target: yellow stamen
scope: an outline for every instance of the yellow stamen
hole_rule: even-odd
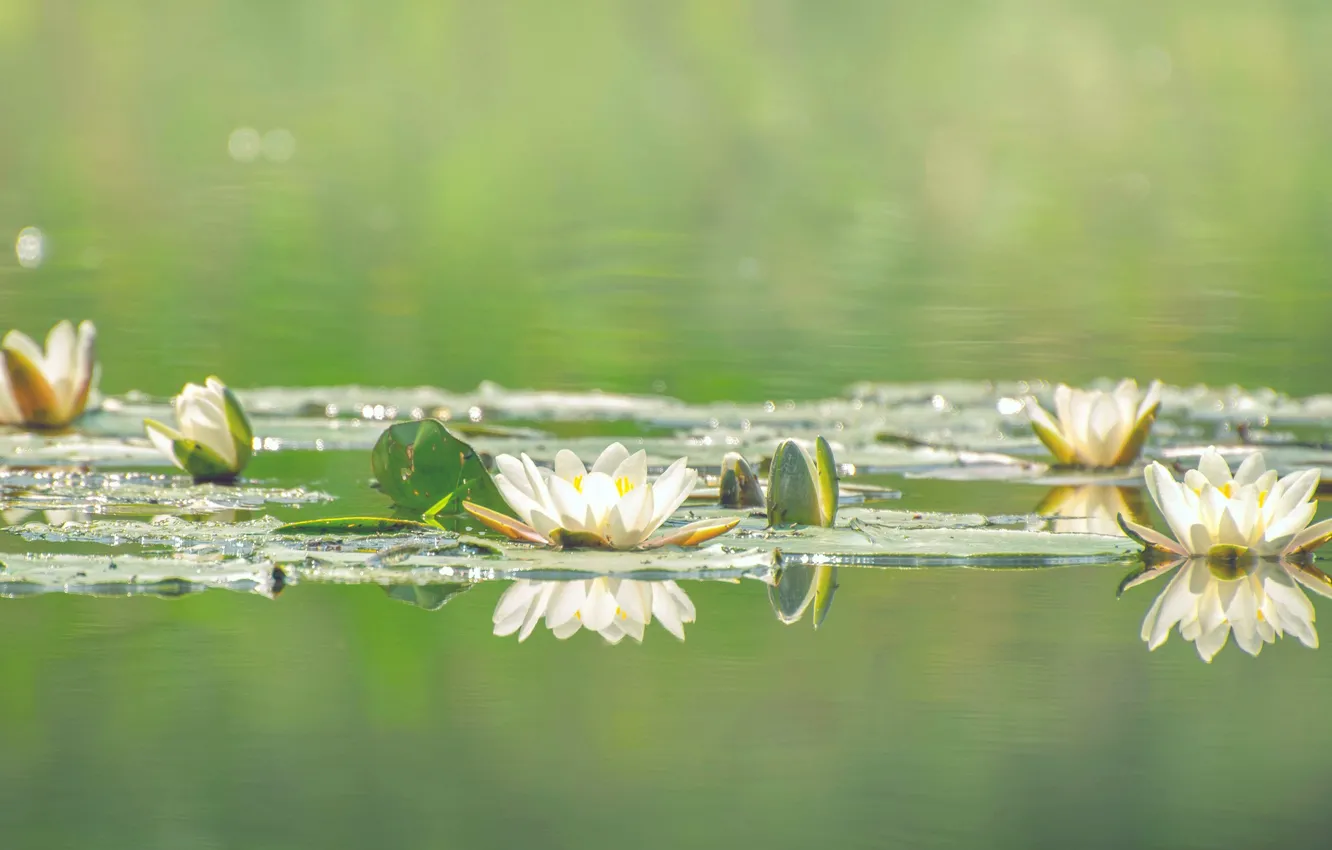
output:
[[[622,476],[614,480],[618,494],[622,497],[634,489],[634,485],[626,476]]]

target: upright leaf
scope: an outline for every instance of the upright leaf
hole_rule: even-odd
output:
[[[830,445],[824,437],[818,436],[815,443],[816,453],[815,459],[817,474],[818,495],[820,510],[820,526],[830,527],[834,524],[838,508],[839,490],[837,467]]]
[[[441,421],[432,418],[395,424],[384,431],[372,451],[372,470],[383,491],[398,505],[423,512],[448,499],[440,513],[455,514],[462,512],[462,502],[467,501],[507,512],[508,507],[499,493],[482,460],[472,447],[452,434]]]
[[[792,440],[788,439],[779,444],[770,465],[767,499],[768,523],[770,527],[796,524],[817,526],[822,524],[814,464],[805,450]]]

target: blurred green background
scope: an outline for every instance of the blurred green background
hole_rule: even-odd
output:
[[[91,318],[100,326],[104,390],[169,393],[212,372],[236,386],[370,383],[660,390],[691,400],[826,396],[859,379],[1135,376],[1325,391],[1332,252],[1332,5],[1312,2],[727,2],[138,2],[0,0],[0,237],[40,227],[45,257],[31,268],[0,252],[0,324],[40,334],[60,317]],[[499,585],[484,585],[433,614],[396,603],[374,588],[293,587],[276,602],[219,592],[173,602],[49,597],[0,605],[0,844],[6,847],[210,848],[840,846],[1140,847],[1315,846],[1332,825],[1323,805],[1332,678],[1322,656],[1286,640],[1252,660],[1231,646],[1207,667],[1179,637],[1149,655],[1136,633],[1157,587],[1114,600],[1117,571],[1072,569],[1017,573],[848,571],[825,629],[778,625],[759,585],[688,585],[700,613],[682,645],[654,625],[642,646],[608,647],[586,633],[562,644],[542,630],[523,645],[488,634]],[[383,508],[366,489],[364,457],[261,454],[251,473],[338,492],[337,512]],[[1038,489],[897,481],[914,509],[1031,511]]]
[[[666,391],[688,399],[826,395],[857,379],[1137,376],[1322,390],[1332,247],[1332,114],[1325,95],[1332,73],[1332,7],[1317,2],[834,2],[330,2],[64,3],[0,0],[0,234],[35,225],[46,234],[47,260],[35,270],[0,257],[4,323],[39,332],[61,316],[90,316],[102,327],[106,389],[165,392],[214,369],[236,386],[321,383],[436,384],[464,390],[487,378],[508,385]],[[273,134],[269,151],[242,132],[238,160],[228,153],[234,131]]]

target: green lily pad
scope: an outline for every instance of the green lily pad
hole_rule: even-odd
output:
[[[481,458],[472,447],[455,436],[439,420],[425,419],[392,425],[384,431],[372,451],[372,469],[381,488],[397,505],[422,511],[429,509],[445,514],[462,513],[462,502],[468,501],[507,513],[509,509],[495,485]]]
[[[399,532],[429,533],[438,530],[433,526],[422,522],[404,519],[369,517],[336,517],[300,521],[286,524],[275,529],[275,533],[284,534],[328,535],[333,534],[385,534]]]

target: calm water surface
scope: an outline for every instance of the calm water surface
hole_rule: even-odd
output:
[[[777,622],[761,582],[681,582],[698,611],[683,643],[651,624],[642,644],[611,645],[585,631],[559,642],[542,626],[524,643],[491,635],[491,614],[507,582],[484,582],[432,612],[394,601],[378,587],[295,585],[273,600],[215,590],[179,599],[45,596],[3,604],[0,715],[10,748],[0,772],[0,830],[18,847],[510,847],[516,842],[561,846],[806,846],[832,840],[847,846],[1194,846],[1304,844],[1330,824],[1315,796],[1328,775],[1326,711],[1332,680],[1320,654],[1287,637],[1254,659],[1228,645],[1209,667],[1177,636],[1150,655],[1137,632],[1161,581],[1115,597],[1123,566],[1012,570],[842,570],[836,602],[822,628]],[[898,482],[920,509],[1030,511],[1042,489],[905,480]],[[362,455],[260,455],[253,476],[351,479]],[[348,487],[337,512],[382,508],[382,496]],[[6,550],[35,548],[6,537]]]

